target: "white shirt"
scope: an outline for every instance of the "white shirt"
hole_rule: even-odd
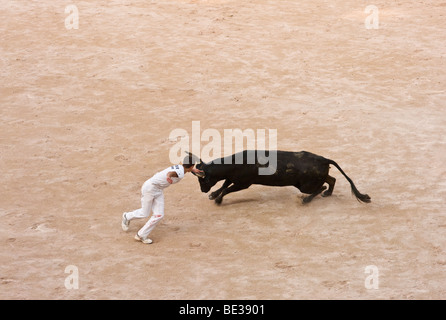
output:
[[[161,171],[156,173],[153,177],[149,179],[153,185],[160,189],[164,189],[166,188],[170,185],[168,181],[167,180],[167,175],[168,173],[173,171],[177,173],[178,177],[171,177],[172,181],[172,184],[178,183],[183,177],[184,179],[184,167],[181,165],[174,165],[172,166],[167,168]]]

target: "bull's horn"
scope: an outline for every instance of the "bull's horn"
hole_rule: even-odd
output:
[[[189,151],[185,151],[185,153],[191,157],[193,158],[191,159],[199,159],[200,164],[201,163],[204,163],[201,158],[200,158],[196,156],[190,152]]]

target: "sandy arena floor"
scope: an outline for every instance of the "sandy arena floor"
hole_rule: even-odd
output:
[[[446,27],[446,1],[383,0],[177,1],[73,1],[79,11],[79,29],[65,28],[67,1],[13,1],[2,1],[0,16],[0,165],[1,171],[0,198],[0,299],[446,299]],[[201,129],[214,128],[223,134],[224,128],[277,129],[278,149],[295,151],[306,150],[336,160],[361,191],[372,196],[372,204],[360,204],[351,196],[349,184],[335,168],[330,171],[338,179],[332,198],[317,197],[310,205],[301,205],[302,194],[294,187],[276,188],[257,186],[227,196],[219,207],[200,192],[197,179],[189,173],[182,182],[165,190],[165,218],[152,234],[154,245],[138,244],[132,237],[145,221],[134,221],[128,234],[119,227],[122,212],[139,208],[141,184],[157,171],[169,166],[170,132],[177,127],[191,132],[192,121],[200,121]],[[379,10],[379,29],[365,29],[366,7],[374,4]],[[79,288],[67,289],[66,279],[76,274],[64,272],[69,265],[77,268]],[[375,265],[379,273],[371,289],[366,267]]]

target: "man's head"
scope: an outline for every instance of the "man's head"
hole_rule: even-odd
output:
[[[200,157],[198,157],[189,152],[186,152],[187,156],[183,159],[183,165],[185,172],[191,172],[195,175],[197,176],[201,176],[204,174],[200,167],[203,163]],[[195,168],[194,167],[195,164],[197,164]]]
[[[201,162],[199,158],[196,157],[191,154],[187,154],[189,155],[185,157],[182,164],[184,168],[185,172],[191,172],[195,174],[199,174],[203,172],[195,167],[194,169],[195,163],[199,163]]]
[[[182,164],[185,169],[190,169],[194,167],[195,163],[194,159],[192,158],[194,157],[187,155],[189,156],[184,157],[183,162]]]
[[[190,169],[194,167],[194,164],[184,164],[183,162],[183,167],[186,169]]]

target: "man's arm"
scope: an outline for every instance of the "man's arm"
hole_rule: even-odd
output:
[[[203,171],[198,169],[194,167],[195,168],[192,168],[191,172],[194,173],[198,174],[202,174],[203,172]]]
[[[167,179],[166,179],[169,184],[172,184],[173,182],[171,178],[174,177],[178,177],[177,173],[174,171],[170,171],[172,172],[168,172],[167,175]]]

